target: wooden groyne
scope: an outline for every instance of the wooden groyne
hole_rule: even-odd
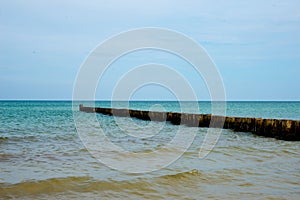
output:
[[[189,126],[198,127],[207,127],[220,128],[231,129],[235,131],[242,132],[251,132],[257,135],[291,141],[300,141],[300,120],[269,119],[257,118],[235,117],[231,117],[217,116],[209,114],[191,114],[187,113],[167,112],[158,112],[137,110],[119,109],[107,108],[85,107],[82,105],[80,105],[80,111],[87,112],[94,112],[103,114],[108,115],[123,117],[132,117],[144,120],[161,121],[169,121],[173,124],[177,125],[182,124]]]

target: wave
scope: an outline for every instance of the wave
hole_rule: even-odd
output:
[[[54,194],[73,192],[82,193],[97,191],[104,191],[108,190],[119,191],[123,189],[138,188],[146,187],[140,182],[135,183],[128,181],[112,181],[114,180],[106,181],[102,181],[96,180],[88,176],[82,177],[75,177],[57,178],[53,178],[45,180],[35,181],[28,181],[15,184],[9,184],[1,183],[0,186],[1,190],[0,191],[0,196],[8,198],[15,198],[27,196],[49,195]]]
[[[0,142],[3,142],[8,140],[8,137],[0,137]]]
[[[56,134],[40,133],[41,134],[29,135],[14,135],[0,136],[0,143],[3,142],[3,143],[8,142],[38,142],[42,141],[43,142],[46,140],[60,140],[71,141],[78,140],[78,138],[76,134],[63,134],[65,133],[60,134]]]
[[[168,187],[172,187],[172,184],[177,184],[176,181],[177,180],[183,181],[185,178],[187,181],[192,177],[202,175],[198,170],[190,170],[192,171],[183,172],[175,174],[165,175],[149,178],[142,177],[129,180],[124,180],[120,181],[114,180],[107,180],[103,181],[94,179],[90,176],[76,177],[54,178],[49,179],[45,180],[32,180],[15,184],[0,183],[0,197],[9,198],[15,198],[28,197],[32,198],[40,196],[50,196],[60,194],[72,194],[76,193],[80,194],[85,193],[95,193],[113,191],[119,193],[125,193],[129,191],[138,194],[154,194],[158,193],[162,186],[162,182],[168,183]]]
[[[182,178],[186,177],[188,178],[192,176],[199,176],[203,174],[198,170],[194,169],[193,170],[179,173],[175,174],[168,175],[162,176],[160,177],[163,178]]]
[[[0,162],[10,161],[10,159],[16,158],[20,158],[23,156],[19,154],[14,154],[4,153],[0,153]]]
[[[15,184],[9,184],[1,183],[0,186],[1,190],[0,191],[0,196],[9,198],[13,198],[25,196],[33,196],[43,194],[59,193],[69,191],[76,191],[83,192],[88,190],[88,189],[94,181],[89,177],[68,177],[64,178],[52,178],[50,179],[37,181],[33,180],[19,183]]]

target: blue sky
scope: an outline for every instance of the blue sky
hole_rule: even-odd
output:
[[[210,0],[205,1],[193,0],[182,1],[172,0],[156,0],[150,1],[136,0],[118,1],[114,0],[86,1],[22,1],[12,0],[0,2],[0,99],[72,99],[73,85],[80,66],[89,54],[100,42],[120,32],[136,28],[147,27],[157,27],[171,29],[182,33],[192,38],[204,47],[215,63],[222,76],[228,100],[300,100],[300,11],[300,1],[294,0],[278,1],[272,0],[260,1],[256,0],[248,1],[235,1],[231,0],[221,1]],[[145,87],[143,91],[135,94],[137,98],[163,97],[164,91],[153,87]],[[207,92],[202,91],[203,87],[198,86],[192,75],[183,69],[183,72],[197,91],[198,99],[209,99]],[[108,82],[101,94],[97,94],[97,98],[109,98],[109,91],[111,87]],[[141,55],[133,55],[119,65],[130,65],[129,59],[139,59]],[[157,62],[164,62],[163,53],[152,57],[157,58]],[[112,69],[112,76],[119,74]],[[154,54],[148,52],[145,56]],[[166,98],[172,97],[166,93]],[[175,58],[170,64],[174,64]]]

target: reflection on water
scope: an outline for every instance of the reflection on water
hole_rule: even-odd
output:
[[[0,103],[0,199],[14,198],[19,199],[78,199],[87,198],[92,199],[131,198],[142,199],[140,198],[159,199],[163,198],[192,199],[210,198],[215,199],[300,199],[300,142],[290,142],[255,136],[249,133],[242,133],[224,130],[217,145],[209,155],[203,159],[198,158],[199,149],[206,134],[207,128],[198,128],[196,137],[192,145],[181,158],[166,168],[146,174],[127,174],[110,169],[93,158],[80,141],[75,129],[72,116],[70,102],[52,102],[44,103],[32,102],[22,104],[18,103],[8,106]],[[128,124],[128,130],[133,134],[143,134],[150,137],[139,138],[128,135],[120,130],[116,124],[113,117],[97,115],[99,121],[107,136],[113,142],[129,151],[140,152],[151,151],[161,147],[170,141],[179,127],[166,123],[160,133],[153,135],[151,128],[143,129],[149,123],[136,119],[132,120],[142,128],[131,127],[125,118],[119,118],[120,123]],[[87,122],[92,114],[86,113],[79,113]],[[184,131],[188,132],[195,128],[184,127]]]

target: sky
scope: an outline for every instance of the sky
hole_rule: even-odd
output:
[[[72,0],[34,1],[9,0],[0,2],[0,99],[72,99],[74,83],[81,66],[94,48],[107,39],[121,32],[144,27],[155,27],[173,30],[183,34],[191,38],[204,48],[217,67],[223,80],[227,100],[283,100],[300,101],[300,11],[300,0],[268,0],[264,1],[258,0],[247,1],[233,0],[185,0],[146,0],[100,0],[82,1]],[[185,77],[196,92],[198,100],[209,100],[209,93],[205,87],[205,82],[191,71],[187,63],[165,52],[144,51],[131,54],[120,59],[106,72],[106,78],[99,82],[96,98],[101,99],[109,99],[116,80],[138,65],[155,62],[164,64],[174,68]],[[176,97],[167,89],[156,84],[145,86],[134,92],[132,98],[141,99],[171,99]]]

